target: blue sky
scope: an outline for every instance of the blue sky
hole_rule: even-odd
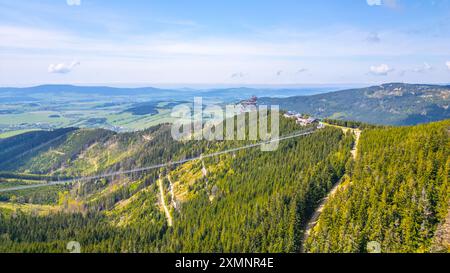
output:
[[[240,0],[213,1],[209,0],[50,0],[0,0],[0,86],[47,84],[139,84],[150,85],[173,84],[222,84],[239,85],[262,84],[282,85],[287,84],[343,84],[356,83],[371,84],[394,81],[409,82],[450,83],[450,0]]]

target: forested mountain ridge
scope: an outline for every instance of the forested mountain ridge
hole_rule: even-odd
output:
[[[366,129],[361,138],[358,157],[353,166],[348,172],[349,177],[343,186],[327,203],[314,230],[306,243],[308,252],[364,252],[368,242],[374,241],[380,243],[382,252],[415,252],[448,251],[450,244],[435,236],[449,235],[448,224],[448,217],[450,189],[449,181],[450,161],[450,120],[436,123],[412,127],[373,129]],[[441,234],[437,233],[437,229],[446,225],[447,229],[441,230]]]
[[[318,117],[360,121],[374,124],[397,125],[412,125],[446,119],[450,118],[450,86],[393,83],[376,86],[340,91],[309,96],[302,96],[286,98],[263,98],[258,101],[262,104],[278,105],[285,110],[296,111],[302,113],[308,113]]]
[[[448,202],[448,175],[449,161],[448,132],[450,123],[446,121],[413,127],[377,127],[364,125],[355,161],[351,156],[354,139],[352,133],[345,134],[340,128],[326,127],[310,135],[281,142],[278,151],[266,153],[253,149],[185,163],[178,166],[156,169],[147,172],[82,182],[69,185],[0,193],[0,252],[65,252],[67,241],[79,241],[83,252],[298,252],[302,243],[304,228],[311,215],[336,182],[346,176],[343,186],[327,205],[305,248],[311,252],[364,252],[368,241],[380,241],[385,251],[398,252],[434,251],[433,246],[445,231],[446,201]],[[176,142],[170,136],[170,125],[162,125],[139,132],[119,134],[103,130],[91,130],[83,129],[66,132],[64,139],[43,146],[20,159],[15,166],[2,166],[4,173],[0,173],[0,188],[33,183],[42,183],[41,179],[85,175],[129,169],[216,152],[244,145],[243,141],[196,141]],[[295,121],[281,117],[281,135],[300,130]],[[20,139],[16,137],[8,140],[11,148],[20,147]],[[334,213],[345,211],[344,215]]]
[[[63,251],[67,240],[80,240],[86,252],[212,252],[296,252],[300,244],[302,223],[314,209],[315,203],[322,198],[343,173],[353,141],[351,136],[345,136],[340,129],[326,128],[311,135],[282,142],[278,150],[272,153],[263,153],[258,149],[254,149],[188,163],[172,168],[159,169],[142,174],[123,176],[53,188],[40,188],[37,192],[28,190],[1,194],[0,210],[3,216],[0,226],[0,251]],[[70,133],[65,144],[49,147],[24,160],[22,166],[7,171],[28,172],[38,170],[47,170],[49,174],[70,176],[84,170],[83,175],[108,170],[121,170],[218,151],[237,146],[242,146],[244,142],[215,142],[197,141],[181,143],[170,140],[170,126],[160,126],[138,133],[105,135],[92,143],[85,135],[98,130],[81,130]],[[282,135],[300,129],[292,120],[281,118]],[[173,226],[168,225],[160,194],[164,195],[173,219]],[[35,207],[42,203],[54,207],[59,213],[41,214],[33,211],[41,211],[45,206]],[[120,161],[112,162],[102,159],[115,152],[125,153]],[[79,143],[78,139],[85,139],[88,144],[72,154],[71,143]],[[28,180],[5,178],[2,187],[16,183],[35,183]],[[158,185],[159,179],[162,184],[162,193]],[[54,196],[46,200],[41,196]],[[67,159],[67,154],[74,155]]]

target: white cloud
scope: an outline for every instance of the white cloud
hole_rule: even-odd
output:
[[[397,0],[366,0],[367,4],[370,6],[384,6],[389,8],[394,9],[398,8],[398,5]]]
[[[367,41],[371,43],[377,43],[381,42],[381,40],[377,32],[372,32],[367,36],[366,41]]]
[[[231,76],[231,78],[241,78],[245,77],[245,74],[242,72],[236,72],[235,74],[234,72]]]
[[[81,4],[81,0],[66,0],[67,5],[72,6],[80,6]]]
[[[76,61],[71,62],[73,63],[67,64],[63,63],[55,64],[50,64],[48,68],[48,71],[49,73],[64,74],[70,73],[76,66],[80,65],[80,62]]]
[[[422,66],[411,69],[409,69],[403,70],[399,72],[399,75],[402,76],[406,75],[408,72],[419,73],[425,73],[433,70],[433,67],[429,64],[425,62]]]
[[[450,39],[440,38],[433,42],[418,40],[401,33],[383,33],[383,43],[375,46],[368,46],[360,39],[368,34],[357,30],[335,31],[324,34],[311,33],[302,41],[262,41],[250,39],[244,39],[238,40],[212,37],[192,40],[188,38],[151,35],[144,37],[131,35],[119,40],[115,40],[78,36],[71,33],[54,31],[54,30],[7,26],[0,25],[0,46],[21,52],[28,51],[30,56],[34,52],[41,52],[48,51],[72,54],[76,52],[78,56],[119,56],[123,58],[155,58],[181,56],[210,57],[214,56],[251,58],[296,57],[322,57],[399,56],[408,56],[427,52],[431,55],[441,55],[448,54],[448,43]]]
[[[450,71],[450,61],[447,61],[446,64],[447,67]]]
[[[385,76],[389,74],[391,72],[395,70],[391,68],[386,64],[380,64],[382,65],[375,66],[371,66],[370,69],[370,73],[374,75]]]
[[[397,0],[383,0],[383,5],[387,6],[389,8],[394,9],[398,8],[398,5]]]
[[[368,5],[371,6],[381,6],[382,4],[381,0],[366,0]]]
[[[367,29],[351,28],[325,28],[321,31],[309,31],[300,33],[305,39],[254,39],[250,36],[244,39],[236,39],[229,37],[210,36],[194,39],[183,35],[164,35],[156,33],[145,36],[124,35],[119,38],[101,37],[88,37],[55,29],[41,28],[31,28],[0,24],[0,47],[8,49],[0,52],[1,62],[10,64],[9,70],[5,69],[6,65],[0,65],[0,81],[21,81],[13,75],[26,73],[30,76],[29,81],[46,82],[58,80],[44,69],[49,65],[48,60],[72,60],[75,55],[77,59],[89,60],[89,65],[70,75],[81,82],[173,82],[192,83],[205,82],[232,82],[241,81],[257,83],[299,83],[299,69],[307,67],[309,71],[322,71],[305,79],[310,82],[333,82],[372,81],[374,73],[366,73],[367,78],[356,77],[363,71],[368,71],[371,65],[395,61],[396,67],[405,69],[410,72],[402,81],[416,81],[423,76],[425,81],[444,82],[446,76],[443,70],[434,69],[433,73],[412,73],[413,66],[409,66],[409,57],[426,53],[429,58],[448,54],[449,38],[443,37],[433,38],[433,42],[397,31],[379,31],[382,43],[368,43],[364,40],[369,33]],[[69,73],[59,62],[55,62],[51,73]],[[241,71],[252,71],[241,78],[230,76]],[[276,77],[277,69],[284,71],[280,77]],[[336,71],[345,76],[345,80],[337,77]],[[58,77],[62,82],[68,77]],[[65,66],[70,66],[68,61]]]
[[[427,63],[424,63],[423,66],[416,68],[415,68],[411,71],[418,73],[423,73],[429,71],[433,69],[433,67]]]

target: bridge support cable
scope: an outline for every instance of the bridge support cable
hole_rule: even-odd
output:
[[[0,193],[45,187],[60,185],[64,185],[71,184],[75,182],[84,182],[92,180],[96,180],[104,178],[109,178],[121,175],[126,175],[140,173],[145,172],[151,170],[169,167],[174,166],[181,165],[185,163],[193,161],[202,160],[206,158],[211,158],[230,153],[236,153],[236,152],[261,146],[273,143],[295,138],[309,135],[314,133],[315,129],[299,131],[286,135],[272,139],[260,142],[226,150],[212,153],[210,154],[202,154],[202,155],[190,158],[176,161],[171,161],[164,163],[158,164],[151,166],[143,167],[130,170],[119,171],[97,175],[83,177],[79,177],[65,180],[48,182],[46,184],[26,185],[8,188],[0,189]]]

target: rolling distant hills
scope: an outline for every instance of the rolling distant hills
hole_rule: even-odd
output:
[[[355,120],[365,122],[392,125],[411,125],[446,119],[450,118],[450,86],[394,83],[389,83],[378,86],[340,91],[309,96],[300,96],[285,98],[263,98],[259,100],[259,104],[278,105],[283,109],[311,114],[318,117],[351,120]]]
[[[205,104],[211,103],[220,104],[232,104],[255,95],[259,97],[283,97],[313,94],[333,90],[325,87],[271,89],[265,88],[227,88],[205,89],[169,89],[149,87],[133,88],[98,86],[49,85],[20,88],[0,87],[0,139],[6,137],[32,130],[49,130],[68,127],[93,128],[101,128],[121,132],[140,130],[160,124],[172,122],[171,110],[174,106],[188,102],[193,102],[194,97],[202,97]]]
[[[129,100],[133,100],[133,96],[139,96],[148,100],[155,99],[191,99],[195,96],[200,96],[211,99],[219,99],[223,101],[231,101],[244,99],[254,95],[261,97],[283,97],[315,94],[329,91],[334,89],[323,87],[299,88],[249,88],[245,87],[229,88],[197,89],[172,89],[149,87],[130,88],[120,87],[98,86],[55,85],[41,85],[37,86],[20,88],[16,87],[0,87],[0,103],[13,102],[24,102],[35,101],[44,96],[53,96],[56,98],[73,96],[74,100],[84,95],[113,97],[122,96],[130,96]]]
[[[39,86],[22,88],[18,88],[8,87],[0,88],[0,94],[9,93],[16,95],[20,95],[27,96],[25,95],[48,94],[62,94],[66,93],[87,94],[92,94],[112,96],[123,95],[137,95],[160,94],[166,92],[170,92],[173,90],[159,89],[151,87],[139,88],[121,88],[102,86],[85,86],[63,85],[41,85]]]
[[[155,125],[172,122],[171,109],[176,105],[193,101],[194,97],[202,97],[205,104],[212,103],[222,105],[236,103],[254,96],[259,97],[258,104],[263,105],[279,105],[284,110],[291,110],[324,118],[360,121],[367,123],[390,125],[413,125],[446,119],[450,118],[450,86],[392,83],[371,87],[329,92],[338,89],[333,87],[288,88],[248,88],[190,89],[160,89],[151,87],[135,88],[120,88],[99,86],[46,85],[24,88],[0,88],[0,138],[32,130],[48,130],[69,127],[92,128],[101,128],[121,132],[126,132],[145,129]]]

